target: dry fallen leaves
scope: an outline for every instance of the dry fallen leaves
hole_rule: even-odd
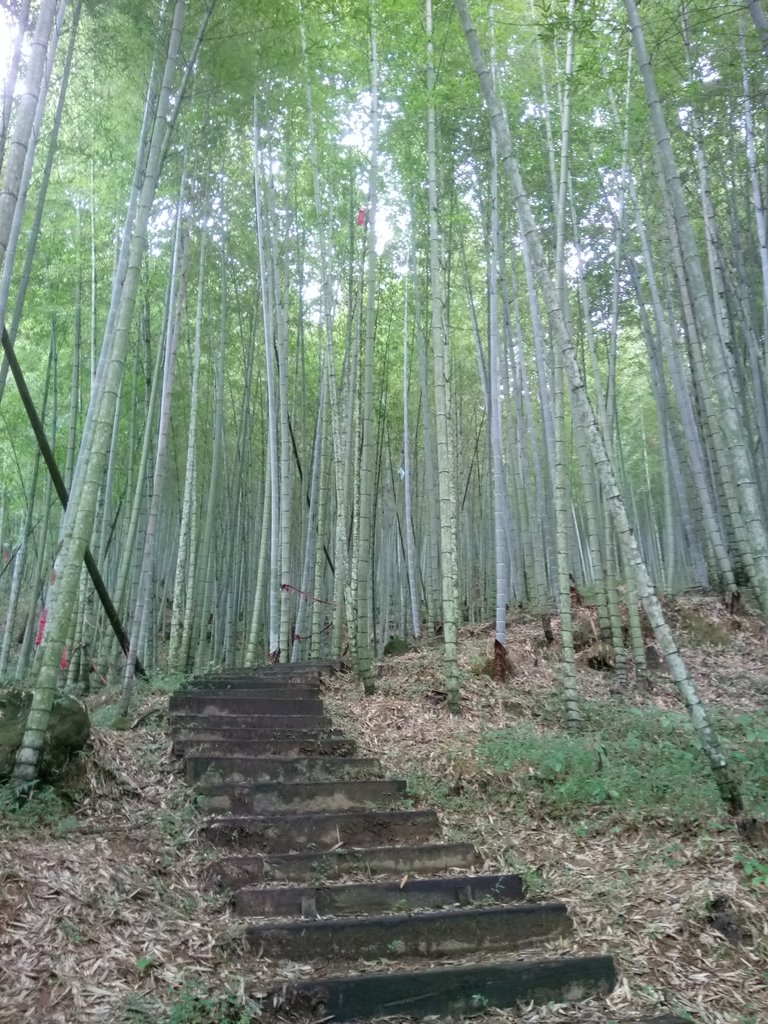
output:
[[[351,677],[337,677],[327,685],[326,703],[337,724],[359,741],[362,750],[380,758],[391,777],[421,775],[469,793],[461,809],[443,813],[445,838],[474,840],[485,861],[481,871],[513,870],[523,864],[535,869],[548,894],[566,900],[575,921],[572,935],[543,949],[559,953],[611,952],[620,968],[620,983],[607,999],[510,1011],[490,1011],[478,1016],[507,1024],[597,1024],[635,1020],[670,1009],[689,1012],[696,1024],[766,1024],[768,1017],[768,907],[765,894],[747,885],[735,861],[741,847],[737,831],[673,833],[661,827],[581,838],[559,821],[515,819],[498,801],[484,803],[476,743],[484,731],[532,717],[539,703],[556,690],[556,657],[539,644],[539,621],[515,621],[508,644],[516,677],[503,685],[470,673],[471,664],[489,657],[490,632],[473,629],[462,639],[463,715],[458,719],[426,695],[442,690],[439,649],[429,647],[385,661],[377,695],[364,701]],[[155,996],[168,1001],[170,991],[190,978],[256,995],[268,992],[276,982],[326,975],[397,969],[392,961],[313,965],[245,956],[240,939],[243,924],[232,919],[223,900],[206,894],[200,880],[207,855],[195,841],[196,821],[178,764],[168,755],[167,736],[157,729],[157,697],[137,709],[136,729],[125,733],[95,730],[93,746],[84,760],[86,797],[76,811],[76,827],[61,838],[8,835],[0,846],[0,1024],[121,1024],[129,997]],[[768,666],[763,626],[747,618],[726,647],[685,651],[706,701],[746,712],[763,703]],[[708,920],[707,906],[715,894],[724,895],[754,936],[753,944],[731,945]],[[607,699],[611,676],[583,669],[579,677],[584,695]],[[674,690],[661,679],[652,694],[637,698],[661,708],[678,708]],[[705,603],[707,614],[725,614]]]

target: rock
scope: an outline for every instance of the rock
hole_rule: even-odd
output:
[[[40,772],[41,780],[52,782],[65,766],[73,754],[82,749],[90,736],[90,723],[88,713],[84,705],[73,697],[66,695],[58,695],[54,702],[44,748]],[[32,692],[18,689],[0,690],[0,782],[7,780],[12,774],[17,752],[22,740],[28,714],[32,701]]]
[[[741,944],[752,944],[753,936],[751,930],[742,919],[740,914],[726,895],[719,894],[714,896],[709,903],[707,921],[731,943],[736,945]]]
[[[396,637],[392,637],[385,646],[383,653],[386,656],[398,655],[410,652],[411,648],[408,642],[401,638]]]
[[[645,650],[646,665],[649,670],[659,670],[665,668],[665,662],[663,657],[655,643],[645,643]]]
[[[584,652],[584,656],[589,667],[594,670],[599,671],[613,671],[615,668],[615,656],[613,648],[608,644],[601,641],[593,644]]]
[[[742,837],[751,845],[756,848],[760,849],[764,847],[768,847],[768,821],[755,817],[749,817],[743,816],[737,820],[737,828]]]

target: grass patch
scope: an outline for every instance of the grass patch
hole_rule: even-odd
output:
[[[572,819],[602,811],[604,817],[635,823],[663,818],[683,822],[700,821],[720,812],[720,801],[707,764],[684,713],[635,708],[618,708],[613,704],[594,704],[585,710],[585,733],[575,737],[557,729],[537,729],[526,723],[485,735],[477,748],[482,768],[490,771],[494,779],[493,790],[503,790],[514,800],[524,803],[531,812]],[[768,805],[768,715],[720,715],[717,725],[751,813],[764,813]]]
[[[166,693],[171,694],[188,686],[193,677],[193,674],[178,672],[153,672],[147,680],[136,680],[136,693]]]
[[[60,838],[77,829],[79,822],[72,812],[75,802],[69,793],[59,791],[49,786],[36,787],[27,798],[21,801],[10,785],[0,786],[0,830],[5,837],[16,837],[34,832],[43,832],[48,835]]]
[[[251,1024],[261,1013],[261,1004],[233,991],[226,990],[220,993],[210,993],[200,981],[186,981],[179,989],[171,990],[165,998],[135,994],[130,995],[125,1001],[119,1020],[125,1024]],[[152,964],[148,963],[143,970],[151,970]]]

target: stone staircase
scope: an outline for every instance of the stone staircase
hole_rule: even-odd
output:
[[[344,1021],[377,1017],[476,1014],[489,1007],[510,1007],[522,1002],[571,1001],[610,991],[617,978],[611,956],[534,957],[535,945],[570,931],[571,923],[564,903],[526,901],[519,876],[475,874],[481,860],[472,845],[440,842],[440,822],[432,810],[402,809],[406,783],[384,778],[379,761],[357,756],[355,743],[334,729],[321,700],[322,678],[339,666],[325,662],[232,671],[196,680],[170,700],[174,751],[185,759],[187,779],[211,816],[201,835],[223,852],[210,868],[207,884],[230,892],[235,913],[249,920],[246,935],[249,946],[275,960],[341,965],[339,976],[324,976],[279,987],[272,995],[273,1005],[290,1013],[293,1019]],[[390,962],[369,974],[371,960]]]

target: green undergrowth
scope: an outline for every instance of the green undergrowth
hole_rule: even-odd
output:
[[[92,725],[99,727],[123,731],[130,729],[136,713],[141,711],[141,704],[144,700],[168,696],[187,687],[192,676],[182,673],[159,672],[151,674],[147,679],[135,679],[133,695],[128,715],[122,715],[120,711],[121,689],[118,685],[102,692],[100,704],[89,709]],[[158,729],[164,726],[163,720],[153,713],[141,721],[142,728]]]
[[[485,733],[472,753],[472,767],[459,779],[438,779],[420,772],[409,779],[409,793],[415,802],[457,811],[476,805],[477,799],[532,816],[544,816],[570,822],[576,828],[610,825],[630,827],[655,822],[697,825],[721,813],[722,806],[708,766],[684,712],[624,707],[597,701],[584,707],[583,733],[570,735],[555,718],[538,710],[537,721],[520,721],[506,729]],[[768,814],[768,713],[717,713],[712,718],[742,791],[748,813],[761,817]],[[466,751],[460,759],[466,764]]]
[[[74,814],[80,794],[63,788],[55,789],[50,786],[38,786],[22,800],[11,785],[0,785],[0,832],[7,838],[17,837],[33,833],[39,833],[56,838],[62,838],[77,829],[78,821]]]
[[[476,750],[481,767],[491,772],[494,789],[507,791],[512,800],[555,817],[572,818],[596,812],[631,823],[664,818],[682,823],[708,819],[722,808],[706,759],[691,729],[685,713],[643,708],[624,708],[598,702],[585,709],[585,727],[582,735],[570,735],[559,729],[540,729],[526,723],[485,735]],[[718,714],[714,720],[750,813],[762,815],[768,811],[768,714]]]
[[[171,693],[187,688],[194,675],[188,673],[174,672],[156,672],[151,674],[148,680],[137,680],[136,687],[136,692]]]
[[[261,1004],[232,991],[211,994],[200,981],[187,981],[177,989],[169,990],[164,997],[131,994],[126,1000],[118,1019],[121,1024],[251,1024],[254,1019],[261,1015]],[[137,965],[137,972],[142,973],[152,969],[151,963],[145,964],[140,961]]]

